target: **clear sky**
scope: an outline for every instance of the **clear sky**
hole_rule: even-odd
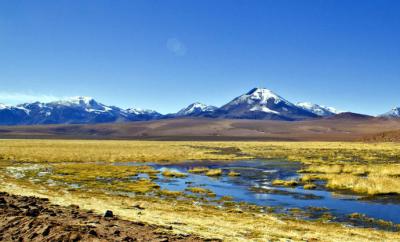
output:
[[[163,113],[173,112],[195,101],[219,106],[254,87],[264,87],[272,90],[291,101],[307,101],[362,113],[380,114],[395,106],[400,106],[400,1],[372,0],[295,0],[291,1],[245,0],[189,0],[171,1],[167,0],[53,1],[36,1],[0,0],[0,102],[13,104],[36,99],[45,101],[68,96],[91,96],[104,103],[125,107],[137,107],[154,109]]]

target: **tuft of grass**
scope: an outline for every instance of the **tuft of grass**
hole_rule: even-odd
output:
[[[376,175],[370,175],[366,177],[361,177],[349,174],[341,174],[339,175],[325,175],[323,178],[327,180],[327,187],[332,189],[347,190],[351,190],[357,193],[372,195],[391,194],[395,193],[400,194],[400,177],[388,177]]]
[[[174,191],[168,190],[162,189],[164,190],[160,190],[158,191],[159,195],[163,196],[172,197],[178,197],[183,195],[183,192],[179,191]]]
[[[228,174],[228,176],[235,177],[236,176],[240,176],[240,173],[234,171],[230,171]]]
[[[293,187],[298,185],[298,181],[292,180],[281,180],[277,179],[272,182],[272,185],[278,186],[282,186]]]
[[[233,197],[229,196],[222,196],[219,200],[219,202],[233,201]]]
[[[397,185],[400,184],[400,164],[369,164],[371,163],[362,164],[352,163],[347,164],[311,165],[303,171],[309,173],[302,176],[301,181],[306,182],[318,179],[322,179],[328,181],[326,186],[332,189],[343,190],[349,190],[356,193],[372,195],[389,194],[395,193],[400,194],[400,187]]]
[[[205,195],[211,197],[215,197],[215,193],[208,189],[199,187],[189,187],[184,190],[191,192],[192,193]]]
[[[307,185],[306,183],[303,187],[304,189],[309,190],[315,189],[317,186],[315,184],[309,183]]]
[[[185,174],[180,172],[174,171],[167,169],[163,171],[162,174],[165,177],[171,177],[178,178],[182,178],[188,176]]]
[[[209,169],[206,173],[207,176],[221,176],[222,174],[222,170],[220,169]]]
[[[349,214],[348,216],[349,218],[358,219],[363,218],[366,216],[364,214],[356,213],[351,213],[353,214]]]
[[[209,168],[205,167],[195,167],[187,171],[190,173],[205,173],[209,171]]]
[[[127,192],[131,192],[139,194],[145,194],[155,189],[159,189],[159,185],[147,179],[140,179],[140,180],[132,182],[120,182],[122,181],[113,182],[110,184],[105,186],[108,190],[117,191]]]
[[[309,174],[305,174],[307,175],[302,175],[300,179],[301,182],[306,182],[304,183],[312,182],[318,179],[319,178],[315,175]]]

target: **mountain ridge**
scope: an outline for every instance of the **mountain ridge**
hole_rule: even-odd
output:
[[[308,102],[299,102],[295,104],[298,106],[315,114],[323,117],[332,116],[340,113],[339,111],[334,108],[321,105],[315,104]]]
[[[152,110],[141,110],[139,113],[138,109],[122,109],[118,107],[105,105],[90,97],[79,96],[77,97],[44,103],[42,102],[36,102],[20,104],[15,106],[1,105],[0,112],[0,124],[7,125],[22,125],[45,124],[81,124],[88,123],[92,124],[97,123],[115,122],[138,121],[151,120],[159,117],[162,115]]]
[[[345,115],[333,108],[308,102],[293,103],[272,91],[265,88],[254,88],[249,91],[234,98],[230,101],[220,107],[205,104],[198,102],[193,103],[175,113],[165,115],[153,110],[134,108],[123,109],[112,105],[106,105],[93,99],[95,98],[84,96],[78,96],[46,103],[42,102],[25,103],[13,106],[11,105],[0,104],[0,125],[23,125],[46,124],[87,124],[141,121],[189,117],[196,118],[242,119],[270,120],[287,121],[298,121],[311,119],[328,118],[348,118],[353,119],[360,116],[353,114],[349,114]],[[400,118],[400,108],[397,108],[379,117]]]

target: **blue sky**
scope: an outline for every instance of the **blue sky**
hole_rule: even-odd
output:
[[[400,1],[372,0],[305,0],[281,1],[231,0],[130,1],[115,0],[105,1],[0,1],[0,102],[13,104],[36,99],[45,101],[63,97],[82,95],[94,97],[104,103],[127,107],[151,108],[164,113],[173,112],[195,101],[216,105],[221,105],[254,87],[267,87],[291,101],[308,101],[362,113],[377,114],[385,112],[394,106],[400,106],[399,90],[400,82]]]

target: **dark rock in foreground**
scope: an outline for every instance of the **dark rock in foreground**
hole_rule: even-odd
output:
[[[136,222],[119,219],[115,216],[105,218],[101,215],[97,215],[89,211],[81,211],[78,206],[63,207],[50,204],[49,200],[33,197],[15,196],[0,192],[0,241],[203,241],[205,240],[194,236],[189,236],[173,235],[166,232],[160,232],[160,227],[143,223],[139,224]]]

